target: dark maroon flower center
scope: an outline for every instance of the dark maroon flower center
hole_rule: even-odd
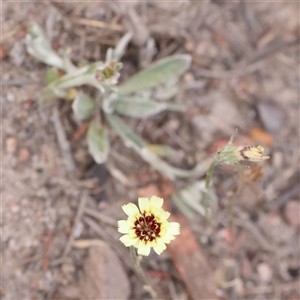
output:
[[[137,236],[141,241],[152,241],[158,237],[159,237],[161,224],[156,221],[154,215],[152,214],[147,216],[144,212],[141,217],[135,221],[134,225],[134,229]]]

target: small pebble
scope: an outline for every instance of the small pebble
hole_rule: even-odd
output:
[[[6,139],[6,151],[11,154],[15,152],[17,147],[17,140],[15,138],[11,137],[10,137]]]
[[[11,93],[7,93],[6,96],[6,100],[9,102],[14,102],[15,100],[15,96]]]

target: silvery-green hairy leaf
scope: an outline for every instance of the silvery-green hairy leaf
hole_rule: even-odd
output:
[[[174,201],[174,202],[182,212],[183,213],[188,217],[192,217],[193,216],[195,212],[197,212],[204,216],[205,214],[205,210],[201,203],[201,193],[203,190],[205,186],[205,182],[203,181],[199,181],[185,188],[178,191],[171,196]]]
[[[72,105],[73,111],[75,115],[78,119],[83,120],[91,116],[95,109],[95,100],[89,96],[83,93],[78,93],[74,100]]]
[[[115,49],[113,50],[111,59],[114,60],[119,61],[122,57],[126,49],[126,48],[132,37],[132,33],[130,32],[129,32],[125,34],[118,43]]]
[[[147,144],[146,147],[151,151],[157,155],[161,157],[166,157],[170,158],[175,156],[177,152],[177,151],[170,147],[166,145],[154,144]]]
[[[179,78],[177,77],[173,77],[175,78],[172,78],[163,84],[157,87],[154,92],[154,98],[160,100],[166,100],[171,98],[175,96],[178,92],[179,88],[178,84]]]
[[[165,58],[153,63],[147,68],[139,72],[131,77],[119,86],[119,94],[127,94],[140,91],[146,89],[152,88],[164,83],[175,77],[177,77],[184,73],[190,66],[191,62],[191,58],[190,55],[176,55]]]
[[[37,23],[33,22],[28,29],[28,32],[26,36],[27,51],[34,57],[39,60],[47,64],[58,68],[63,70],[63,61],[61,57],[56,54],[52,48],[50,43],[46,37],[44,33],[40,27]]]
[[[52,92],[58,97],[62,97],[60,96],[64,94],[63,90],[71,88],[78,86],[87,85],[91,85],[95,87],[101,91],[102,92],[104,92],[104,88],[102,84],[98,82],[95,76],[96,70],[97,72],[98,63],[97,63],[77,69],[72,72],[68,73],[57,79],[51,82],[47,88],[48,89],[52,89]]]
[[[131,129],[122,119],[115,115],[111,114],[105,114],[105,116],[107,120],[110,125],[122,139],[126,142],[131,146],[135,148],[143,148],[146,144],[144,140]]]
[[[116,112],[122,115],[132,117],[138,118],[142,118],[152,116],[163,111],[167,109],[167,104],[163,103],[158,103],[154,101],[137,97],[132,97],[120,96],[120,97],[116,103],[114,108],[115,112]]]
[[[171,196],[171,198],[173,202],[177,207],[188,219],[192,219],[194,217],[195,213],[195,211],[188,205],[186,203],[182,198],[175,193],[174,192]]]
[[[88,132],[87,135],[88,148],[90,153],[96,162],[96,163],[100,164],[104,163],[107,159],[108,154],[109,150],[109,142],[108,135],[106,129],[107,128],[102,127],[98,128],[95,121],[92,121],[89,126]]]
[[[59,74],[58,69],[53,67],[54,68],[51,68],[47,71],[46,76],[46,80],[47,84],[49,84],[53,82],[59,78]]]
[[[68,90],[61,89],[57,88],[51,86],[51,83],[50,85],[46,87],[39,92],[39,97],[40,95],[41,99],[48,101],[52,100],[56,98],[62,98],[66,99],[65,97],[67,96],[68,92]]]
[[[68,48],[64,51],[63,58],[63,69],[67,71],[68,72],[72,72],[76,70],[78,68],[74,66],[70,59],[71,50],[72,49]]]

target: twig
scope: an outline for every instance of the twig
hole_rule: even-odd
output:
[[[118,244],[121,242],[117,242],[104,228],[100,226],[92,219],[88,217],[83,217],[83,221],[88,225],[105,241],[114,248],[114,249],[119,255],[122,259],[123,263],[129,268],[134,271],[137,276],[138,274],[137,272],[130,261],[130,256],[125,248],[121,248]]]
[[[2,42],[6,39],[12,36],[16,33],[17,33],[17,29],[14,29],[6,33],[3,33],[0,37],[0,42]]]
[[[170,136],[173,141],[183,149],[186,151],[191,151],[191,147],[186,144],[188,143],[185,143],[182,139],[166,126],[163,127],[163,131],[164,131]]]
[[[295,40],[287,43],[282,43],[266,49],[264,49],[257,53],[253,55],[248,66],[241,67],[231,70],[227,71],[219,70],[211,70],[203,69],[199,68],[195,70],[195,75],[210,78],[228,78],[239,77],[256,72],[264,66],[261,61],[269,56],[274,54],[279,51],[283,50],[285,48],[293,46],[299,44],[300,38]],[[197,64],[197,58],[193,57],[193,61]]]
[[[117,221],[107,216],[102,213],[86,207],[84,211],[87,214],[96,218],[102,222],[115,227],[117,226]]]
[[[251,289],[246,289],[243,294],[244,295],[264,294],[273,292],[275,288],[274,286],[260,286],[256,287],[251,287]],[[276,285],[276,289],[277,289],[281,292],[287,292],[291,290],[298,290],[299,293],[299,281],[293,281],[295,282],[290,282],[282,284]]]
[[[249,35],[249,41],[253,49],[256,47],[256,41],[254,31],[254,26],[252,21],[248,13],[248,12],[245,0],[240,0],[241,14],[246,25]]]
[[[63,154],[65,163],[67,170],[71,172],[75,170],[76,168],[72,155],[69,142],[68,141],[62,124],[59,116],[59,112],[56,104],[53,109],[52,120],[54,124],[55,129],[58,141]]]
[[[63,255],[63,257],[68,255],[70,251],[75,237],[74,235],[77,227],[81,219],[85,209],[85,207],[87,203],[88,198],[86,194],[84,192],[81,196],[80,202],[76,213],[75,220],[72,230],[67,243],[64,250],[62,257]]]
[[[257,62],[246,66],[237,68],[229,71],[217,70],[196,69],[195,70],[196,75],[199,76],[210,78],[230,78],[243,76],[254,72],[258,70],[264,66],[261,62]],[[196,62],[197,64],[197,60],[193,60]]]
[[[38,80],[22,78],[21,79],[5,80],[0,80],[0,85],[3,86],[22,86],[26,85],[37,84],[41,82]]]
[[[286,192],[280,196],[274,204],[273,207],[273,209],[278,209],[283,207],[291,198],[296,197],[299,195],[300,191],[300,186],[297,184],[291,189]]]
[[[95,20],[86,19],[78,18],[73,18],[70,20],[76,24],[80,24],[83,25],[90,26],[107,29],[110,30],[122,32],[125,32],[125,30],[121,25],[115,24],[106,23],[101,21]]]
[[[29,257],[27,257],[23,259],[16,263],[17,266],[20,266],[25,265],[34,261],[39,260],[43,258],[43,254],[36,254],[36,255]]]
[[[255,63],[269,56],[274,54],[279,51],[283,50],[285,48],[291,47],[299,44],[300,42],[300,38],[298,38],[293,41],[288,42],[284,43],[280,43],[264,49],[253,55],[253,56],[250,61],[251,63]]]
[[[256,227],[248,220],[244,218],[238,217],[236,217],[234,221],[235,224],[249,231],[256,240],[260,245],[263,249],[264,251],[273,252],[275,251],[274,246],[267,241],[265,237],[261,234],[257,227]],[[234,210],[237,216],[241,216],[241,212],[238,208],[234,208]]]

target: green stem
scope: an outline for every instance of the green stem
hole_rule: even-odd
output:
[[[205,214],[207,219],[213,230],[215,229],[214,223],[213,222],[211,209],[210,204],[207,200],[207,195],[213,173],[214,170],[218,163],[218,162],[217,158],[215,158],[210,165],[210,166],[206,174],[205,183],[205,191],[202,192],[202,203],[205,210]]]
[[[137,272],[140,278],[144,285],[144,289],[149,292],[150,296],[151,294],[152,299],[159,299],[158,296],[158,295],[151,285],[142,268],[141,267],[140,262],[140,258],[137,254],[134,248],[135,247],[130,247],[130,253],[134,262],[134,265]]]

